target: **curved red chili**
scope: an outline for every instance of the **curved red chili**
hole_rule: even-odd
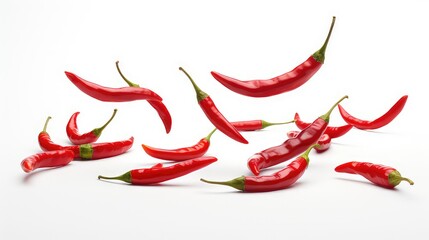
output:
[[[79,112],[74,113],[71,117],[66,127],[67,136],[72,143],[76,145],[96,142],[105,128],[112,120],[116,114],[117,110],[118,109],[114,109],[114,111],[110,119],[102,126],[98,128],[94,128],[92,131],[82,134],[79,133],[79,130],[77,124],[77,117],[79,114]]]
[[[127,172],[122,175],[116,177],[112,177],[98,176],[98,179],[105,179],[118,180],[137,185],[149,185],[159,183],[180,177],[200,169],[218,160],[214,157],[206,156],[208,157],[204,157],[183,161],[175,164],[168,167],[163,167],[159,163],[150,168],[140,169],[135,169]]]
[[[401,176],[401,174],[394,168],[386,166],[379,164],[375,164],[367,162],[363,162],[351,161],[353,162],[348,162],[340,165],[335,168],[336,173],[337,172],[354,174],[358,174],[364,177],[368,180],[377,185],[387,188],[393,188],[397,186],[401,181],[407,181],[411,185],[415,184],[413,181],[407,178]]]
[[[342,136],[348,132],[353,128],[353,126],[349,124],[345,125],[336,127],[328,126],[324,132],[330,136],[330,138],[337,138]],[[294,118],[296,126],[301,130],[302,130],[309,126],[312,123],[309,123],[302,121],[298,113],[295,113],[295,117]]]
[[[209,181],[201,178],[201,181],[212,184],[217,184],[229,186],[245,192],[259,192],[272,191],[284,189],[289,187],[297,181],[304,173],[307,168],[309,163],[309,159],[308,155],[311,150],[315,145],[311,145],[303,154],[298,157],[284,168],[277,172],[271,175],[267,176],[243,176],[233,179],[229,181],[222,182],[214,181]]]
[[[264,121],[266,120],[247,120],[245,121],[241,121],[231,122],[232,125],[239,131],[252,131],[261,130],[267,127],[273,126],[276,125],[281,125],[291,123],[295,121],[281,122],[275,123]]]
[[[279,94],[296,89],[305,83],[320,69],[324,62],[326,49],[335,23],[335,17],[334,15],[328,35],[322,47],[306,60],[291,71],[270,79],[258,80],[250,80],[244,81],[229,77],[214,71],[211,72],[212,76],[223,85],[234,92],[247,96],[254,97],[266,97]]]
[[[351,115],[340,105],[338,106],[339,108],[340,113],[344,120],[349,124],[350,124],[359,129],[366,130],[377,129],[382,127],[390,123],[401,112],[405,105],[408,98],[408,95],[404,95],[383,115],[380,117],[372,121],[364,120],[359,119]]]
[[[74,152],[70,150],[54,150],[56,151],[51,151],[35,154],[25,158],[21,163],[22,170],[27,173],[31,172],[39,168],[52,167],[59,167],[64,166],[70,163],[74,158]]]
[[[196,144],[192,146],[174,149],[167,149],[157,148],[142,144],[144,151],[149,155],[155,158],[176,161],[181,161],[199,157],[203,156],[209,148],[210,144],[210,139],[212,135],[216,130],[215,128],[209,135],[203,138]]]
[[[270,167],[280,163],[286,161],[299,154],[303,152],[310,146],[316,143],[320,138],[324,132],[329,122],[330,115],[334,108],[343,100],[349,96],[344,96],[332,106],[328,112],[318,118],[309,126],[305,129],[301,131],[297,137],[286,140],[283,144],[266,149],[260,152],[255,154],[249,158],[248,163],[248,167],[255,175],[259,175],[261,169]]]
[[[76,159],[88,160],[92,160],[111,157],[122,154],[129,150],[132,146],[135,138],[131,137],[126,140],[113,142],[95,143],[89,144],[85,144],[69,146],[63,146],[55,143],[51,140],[50,135],[46,132],[48,122],[52,117],[48,117],[46,121],[42,132],[39,133],[38,140],[40,146],[42,150],[46,151],[61,150],[69,150],[73,151]]]
[[[197,97],[198,102],[201,108],[207,117],[217,129],[236,141],[247,144],[248,142],[237,130],[223,115],[218,109],[213,101],[210,96],[199,88],[188,73],[181,67],[178,69],[185,73],[191,82],[195,90]]]
[[[171,129],[172,125],[172,119],[170,114],[167,108],[162,101],[160,101],[148,100],[148,103],[156,110],[164,125],[166,132],[169,133]],[[140,87],[140,86],[128,80],[122,73],[119,67],[119,61],[116,62],[116,67],[118,72],[124,81],[131,87],[141,88]]]
[[[106,102],[125,102],[137,100],[147,100],[162,101],[162,99],[159,95],[152,91],[148,89],[144,88],[126,87],[118,88],[113,88],[102,86],[92,82],[86,80],[80,77],[73,73],[65,71],[65,73],[69,80],[78,88],[83,92],[88,95],[98,100]]]
[[[320,153],[324,152],[330,148],[331,142],[331,137],[327,134],[323,134],[317,142],[318,146],[315,147],[316,152]],[[287,134],[288,138],[294,138],[298,136],[300,132],[301,131],[289,131]]]

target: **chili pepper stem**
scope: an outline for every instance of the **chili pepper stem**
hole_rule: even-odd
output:
[[[347,98],[349,97],[346,95],[344,96],[333,105],[329,110],[329,111],[320,117],[321,118],[328,122],[329,122],[330,115],[337,105],[342,101]]]
[[[334,15],[331,24],[330,29],[328,33],[327,37],[324,43],[320,49],[313,54],[313,58],[318,62],[322,63],[323,65],[325,58],[325,53],[328,43],[330,39],[331,34],[335,23],[336,18]]]
[[[119,67],[119,61],[116,61],[116,67],[118,72],[124,81],[131,87],[140,87],[139,85],[130,81],[124,76]]]
[[[186,76],[188,77],[192,84],[195,90],[197,97],[198,102],[199,102],[205,98],[208,97],[208,94],[201,90],[191,77],[182,67],[179,67],[179,71],[180,70],[185,73]]]
[[[409,183],[410,185],[414,185],[414,182],[411,180],[407,178],[401,176],[401,174],[396,170],[394,171],[393,171],[388,175],[388,179],[389,183],[390,183],[394,186],[398,185],[400,182],[405,181]]]
[[[229,181],[224,181],[222,182],[218,181],[214,181],[206,180],[202,178],[200,180],[206,183],[213,184],[223,185],[232,187],[238,190],[244,191],[245,181],[245,177],[243,176],[236,178]]]
[[[42,132],[46,132],[48,123],[49,121],[52,117],[50,116],[48,116],[45,122]]]
[[[309,162],[309,156],[308,156],[311,150],[314,148],[320,147],[320,145],[316,143],[316,144],[311,145],[301,156],[303,158],[307,161],[307,165]]]
[[[126,173],[119,176],[113,177],[108,177],[100,175],[99,174],[98,179],[114,180],[118,180],[123,181],[129,183],[131,183],[131,174],[130,172],[126,172]]]
[[[117,112],[117,109],[114,109],[113,113],[109,120],[102,126],[99,128],[95,128],[93,131],[94,134],[99,137],[100,136],[102,132],[108,124],[112,121],[115,116]]]
[[[205,138],[209,143],[210,141],[210,139],[213,134],[217,129],[217,128],[213,129]]]
[[[270,126],[277,125],[281,125],[285,124],[294,123],[295,121],[295,120],[284,122],[275,122],[277,123],[268,122],[264,120],[262,120],[262,129]]]

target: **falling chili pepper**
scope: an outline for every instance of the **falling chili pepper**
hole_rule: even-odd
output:
[[[214,71],[211,72],[212,76],[223,85],[234,92],[247,96],[254,97],[266,97],[279,94],[296,89],[305,83],[320,69],[324,62],[325,58],[325,53],[336,19],[334,15],[328,35],[322,47],[306,60],[291,71],[270,79],[258,80],[250,80],[244,81],[229,77]]]
[[[248,142],[237,130],[223,115],[218,109],[209,95],[205,92],[200,89],[196,84],[189,74],[181,67],[178,69],[185,73],[191,82],[193,86],[196,93],[198,102],[201,108],[207,117],[217,129],[236,141],[247,144]]]
[[[320,153],[324,152],[330,148],[331,142],[331,137],[327,134],[324,133],[319,139],[317,142],[318,146],[315,147],[316,152]],[[300,132],[301,131],[289,131],[287,134],[288,138],[294,138],[298,136]]]
[[[201,179],[201,181],[212,184],[216,184],[229,186],[245,192],[262,192],[279,190],[284,189],[289,187],[297,181],[304,173],[308,166],[309,162],[309,153],[314,146],[317,145],[312,145],[302,154],[284,168],[277,172],[271,175],[265,176],[243,176],[227,181],[222,182],[205,180],[206,179]]]
[[[99,143],[85,144],[69,146],[63,146],[55,143],[51,140],[50,135],[46,132],[48,122],[52,117],[48,117],[45,123],[43,130],[39,133],[38,137],[38,141],[40,146],[42,150],[46,151],[63,150],[69,150],[73,151],[75,155],[75,159],[92,160],[111,157],[119,155],[124,153],[132,147],[134,140],[133,136],[126,140],[120,141]]]
[[[39,168],[52,167],[59,167],[64,166],[70,163],[74,158],[74,152],[70,150],[57,150],[53,151],[49,151],[32,155],[22,160],[21,165],[22,169],[27,173],[31,172]]]
[[[397,186],[401,181],[407,181],[411,185],[415,184],[413,181],[407,178],[401,176],[401,174],[394,168],[386,166],[379,164],[375,164],[367,162],[363,162],[351,161],[353,162],[348,162],[340,165],[335,168],[336,173],[337,172],[354,174],[358,174],[364,177],[368,180],[377,185],[387,188],[393,188]]]
[[[337,138],[342,136],[348,132],[353,128],[353,126],[349,124],[345,125],[344,125],[336,127],[328,126],[326,129],[324,133],[328,134],[330,138]],[[309,126],[312,123],[309,123],[302,121],[298,113],[296,113],[294,118],[296,126],[301,130],[302,130]]]
[[[156,110],[164,125],[166,132],[169,133],[171,129],[172,125],[172,119],[170,114],[167,108],[162,101],[148,100],[148,103]],[[124,81],[131,87],[141,88],[140,87],[140,86],[130,81],[124,76],[119,67],[119,61],[116,61],[116,67],[118,72]]]
[[[69,80],[78,88],[83,92],[88,95],[98,100],[106,102],[125,102],[137,100],[145,100],[162,101],[162,99],[159,95],[152,91],[148,89],[144,88],[126,87],[118,88],[113,88],[102,86],[92,82],[86,80],[78,76],[73,73],[65,71],[65,73]]]
[[[160,183],[169,180],[177,178],[195,171],[200,169],[218,160],[217,158],[209,156],[206,157],[196,158],[194,159],[183,161],[167,167],[163,167],[159,163],[154,166],[150,168],[140,169],[135,169],[127,172],[120,176],[112,177],[98,176],[98,179],[105,179],[118,180],[137,185],[148,185]]]
[[[300,132],[299,135],[294,138],[289,139],[280,145],[269,148],[253,155],[248,161],[248,167],[255,175],[259,175],[261,169],[270,167],[280,163],[286,161],[299,154],[303,152],[310,146],[316,143],[320,138],[324,132],[329,123],[330,115],[334,108],[343,100],[349,96],[344,96],[332,106],[328,112],[318,118],[309,126]]]
[[[74,113],[71,117],[66,127],[67,136],[72,143],[76,145],[96,142],[105,128],[112,120],[116,114],[117,110],[118,109],[114,109],[114,111],[110,119],[102,126],[98,128],[94,128],[92,131],[82,134],[80,134],[78,129],[77,122],[77,117],[79,114],[79,112]]]
[[[380,117],[372,121],[364,120],[359,119],[351,115],[340,105],[338,106],[339,108],[340,113],[344,120],[349,124],[350,124],[359,129],[366,130],[378,129],[388,124],[401,112],[405,105],[408,98],[408,95],[404,95],[383,115]]]
[[[149,155],[155,158],[176,161],[181,161],[199,157],[203,156],[207,151],[210,145],[210,139],[212,135],[216,130],[216,127],[209,135],[203,138],[196,144],[192,146],[182,148],[174,149],[165,149],[157,148],[142,144],[144,151]]]
[[[266,120],[248,120],[244,121],[240,121],[232,122],[230,123],[239,131],[252,131],[261,130],[265,128],[270,126],[288,124],[294,122],[294,120],[292,121],[275,123],[264,121]]]

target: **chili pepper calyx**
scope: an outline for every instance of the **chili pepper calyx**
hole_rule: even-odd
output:
[[[130,81],[124,76],[119,67],[119,61],[116,61],[116,67],[118,72],[124,81],[131,87],[140,87],[139,85]]]
[[[395,170],[390,173],[389,172],[388,179],[389,182],[393,187],[398,185],[399,183],[403,181],[407,181],[410,185],[414,185],[414,182],[411,180],[407,178],[401,176],[401,174],[396,170]]]
[[[304,158],[307,162],[308,164],[309,162],[309,156],[308,156],[311,150],[314,148],[320,147],[320,145],[316,143],[316,144],[311,145],[300,157]]]
[[[264,121],[266,120],[262,120],[262,129],[263,129],[270,126],[277,125],[281,125],[285,124],[294,123],[295,121],[295,120],[284,122],[275,122],[275,123]]]
[[[185,73],[185,74],[191,82],[195,90],[197,97],[198,102],[199,102],[209,96],[209,95],[199,88],[197,85],[188,73],[181,67],[179,67],[179,71],[180,70]]]
[[[221,181],[212,181],[206,180],[202,178],[200,180],[206,183],[213,184],[223,185],[232,187],[238,190],[244,191],[245,189],[245,176],[243,176],[227,181],[219,182]]]
[[[319,117],[321,118],[327,122],[329,122],[330,116],[330,115],[337,105],[342,101],[347,98],[349,97],[346,95],[344,96],[333,105],[328,111],[328,112],[321,116]]]
[[[214,128],[205,138],[209,143],[210,141],[210,139],[213,134],[217,129],[218,128]]]
[[[112,121],[115,116],[117,112],[117,109],[114,109],[113,113],[109,120],[101,127],[100,128],[96,128],[93,130],[94,136],[95,134],[98,138],[100,136],[102,132],[108,124]]]
[[[47,127],[49,120],[53,117],[49,116],[48,116],[45,122],[42,132],[46,133]]]
[[[113,177],[108,177],[100,175],[99,174],[98,179],[103,179],[114,180],[118,180],[123,181],[129,183],[131,183],[131,172],[129,171],[119,176]]]
[[[327,37],[324,43],[321,48],[312,55],[314,59],[318,62],[323,64],[325,59],[325,52],[330,38],[335,22],[336,18],[337,17],[333,16],[329,32],[328,33]]]
[[[93,149],[91,144],[81,144],[83,145],[79,145],[79,150],[80,158],[84,160],[88,160],[92,159],[93,153]]]

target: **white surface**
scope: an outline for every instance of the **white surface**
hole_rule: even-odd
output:
[[[217,1],[203,3],[199,1],[157,1],[152,3],[140,1],[0,1],[1,57],[1,122],[2,144],[1,158],[0,239],[223,239],[316,239],[424,239],[428,234],[428,179],[429,163],[427,147],[428,96],[427,91],[428,21],[428,1],[357,1],[353,3],[342,1]],[[168,148],[192,145],[211,130],[212,126],[197,105],[192,87],[184,74],[177,69],[183,66],[210,96],[229,120],[262,119],[269,121],[288,121],[297,111],[304,120],[310,121],[322,114],[339,98],[346,94],[351,97],[342,104],[349,112],[362,118],[373,119],[382,114],[403,95],[408,94],[409,99],[402,113],[389,125],[378,130],[365,132],[354,129],[345,136],[335,140],[330,150],[323,154],[311,153],[311,164],[302,178],[292,187],[283,191],[255,194],[241,194],[231,188],[204,184],[198,179],[227,180],[249,173],[246,166],[247,158],[254,153],[282,142],[288,130],[296,129],[294,125],[272,127],[260,132],[244,133],[250,144],[243,145],[215,132],[208,154],[218,157],[219,161],[202,170],[157,186],[144,187],[98,181],[97,174],[116,175],[135,168],[148,167],[161,161],[149,157],[140,147],[141,143]],[[19,165],[23,158],[40,151],[36,138],[47,116],[52,116],[48,131],[56,142],[67,144],[65,126],[72,113],[80,111],[78,123],[82,132],[89,131],[109,117],[113,108],[119,109],[116,117],[102,135],[99,141],[113,141],[135,136],[135,144],[128,154],[113,158],[86,162],[73,162],[67,167],[24,174]],[[310,81],[295,91],[269,98],[255,99],[235,94],[214,80],[209,73],[213,70],[243,79],[272,77],[292,69],[320,47],[324,40],[333,15],[338,17],[326,55],[325,65]],[[88,97],[71,84],[64,74],[65,69],[104,86],[125,86],[115,69],[115,60],[120,60],[123,72],[131,80],[155,91],[162,96],[173,117],[172,132],[167,135],[160,119],[146,102],[104,103]],[[413,187],[403,182],[393,191],[377,187],[360,177],[337,173],[333,170],[338,164],[353,160],[366,161],[393,166],[416,183]],[[337,110],[330,119],[333,125],[344,124]]]

